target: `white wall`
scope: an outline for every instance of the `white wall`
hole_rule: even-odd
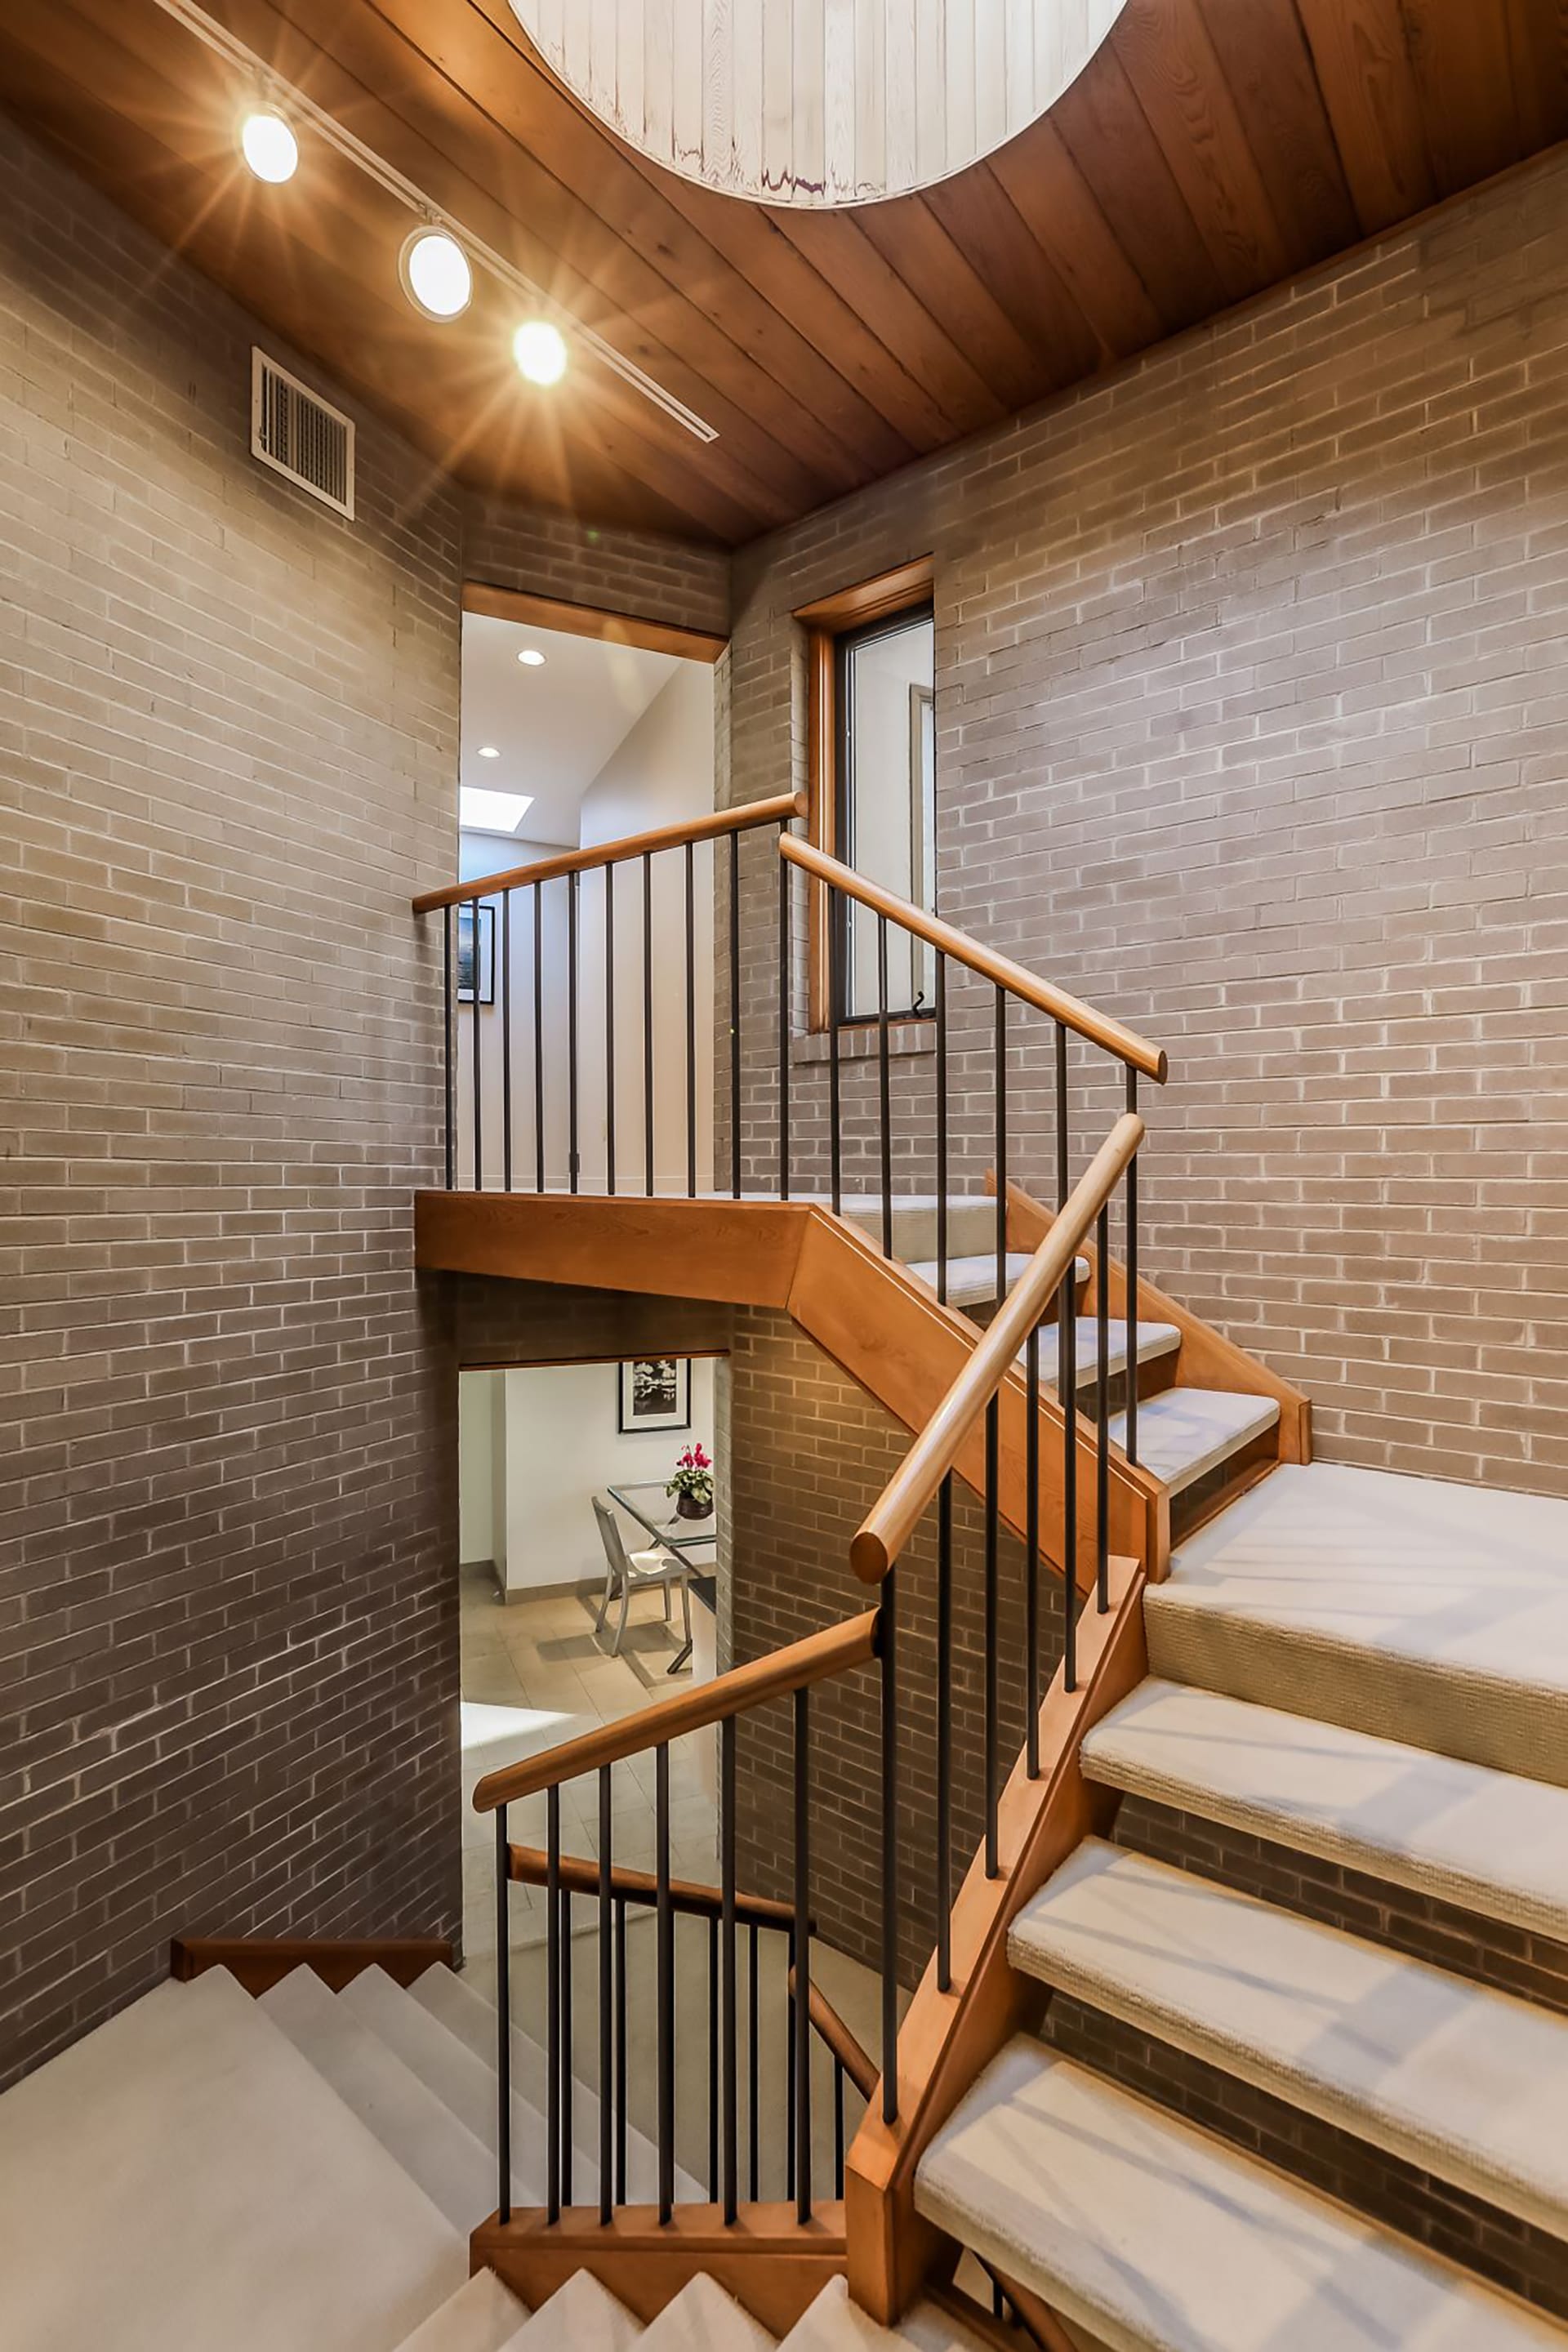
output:
[[[858,871],[900,896],[934,908],[934,845],[929,823],[921,823],[923,878],[915,876],[910,688],[933,683],[934,626],[927,620],[857,646],[850,652],[853,780],[849,861]],[[934,992],[934,960],[895,924],[888,931],[889,1000],[891,1010],[907,1009],[921,988],[929,1009]],[[873,915],[850,907],[850,1010],[859,1013],[875,1013],[878,1004],[877,923]]]
[[[566,1029],[567,884],[560,880],[542,886],[542,1014],[547,1180],[564,1181],[567,1161],[568,1077],[564,1043]],[[532,1187],[536,1167],[533,1044],[533,908],[531,889],[511,894],[513,993],[511,1011],[513,1183]],[[495,1003],[480,1008],[481,1139],[487,1185],[499,1186],[504,1177],[502,913],[499,897],[482,902],[495,908]],[[459,880],[558,856],[568,845],[464,833],[459,839]],[[458,1014],[458,1181],[465,1187],[473,1181],[473,1009],[464,1005]]]
[[[490,1560],[504,1572],[506,1528],[505,1377],[500,1371],[475,1370],[458,1374],[459,1517],[459,1559],[466,1564]]]
[[[692,1422],[690,1431],[617,1433],[618,1364],[603,1363],[514,1370],[503,1373],[506,1393],[506,1579],[509,1593],[542,1586],[602,1580],[605,1567],[591,1499],[612,1484],[668,1480],[679,1452],[698,1439],[713,1454],[714,1360],[699,1358],[692,1362]],[[630,1520],[622,1520],[628,1550],[647,1544]]]

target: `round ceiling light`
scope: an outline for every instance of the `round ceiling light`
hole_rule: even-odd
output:
[[[492,760],[500,757],[500,751],[498,747],[487,744],[478,747],[478,756],[483,759]]]
[[[240,146],[246,163],[257,178],[279,185],[292,178],[299,164],[298,141],[287,121],[274,110],[258,109],[247,113],[240,127]]]
[[[547,321],[534,320],[519,326],[513,339],[513,352],[518,368],[526,379],[538,385],[552,385],[563,375],[567,363],[566,344],[558,329]]]
[[[400,277],[411,301],[426,316],[441,321],[458,317],[468,308],[472,295],[472,271],[463,247],[445,230],[426,227],[414,230],[404,243],[400,257]]]
[[[686,178],[731,194],[773,205],[824,207],[860,204],[931,185],[991,154],[1047,112],[1080,73],[1115,26],[1123,0],[605,0],[563,8],[560,0],[510,0],[511,9],[546,64],[600,121],[639,152]]]
[[[518,654],[517,658],[521,665],[530,667],[536,667],[543,665],[546,657],[537,647],[523,647]]]

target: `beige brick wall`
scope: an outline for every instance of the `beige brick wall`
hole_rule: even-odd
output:
[[[361,415],[357,521],[345,524],[248,457],[250,320],[0,120],[0,741],[4,746],[0,911],[3,1342],[0,1516],[0,2077],[37,2060],[163,1974],[173,1932],[454,1932],[459,1919],[453,1391],[442,1328],[411,1273],[411,1191],[439,1168],[437,965],[407,900],[453,866],[459,509],[415,453]]]
[[[464,576],[485,584],[534,593],[721,635],[728,629],[730,611],[730,557],[724,551],[650,533],[601,526],[471,490],[464,501]]]
[[[1170,1049],[1173,1082],[1151,1108],[1144,1262],[1151,1276],[1311,1391],[1321,1452],[1340,1460],[1568,1492],[1568,1233],[1562,1176],[1568,1059],[1568,716],[1560,678],[1568,645],[1568,154],[1558,152],[1310,278],[748,550],[736,561],[730,792],[742,801],[804,779],[805,674],[793,606],[930,550],[936,557],[941,906],[952,920],[1150,1033]],[[760,1032],[745,1085],[751,1168],[771,1172],[773,911],[760,860],[748,914],[745,1002]],[[953,1090],[972,1180],[988,1154],[984,1004],[958,992]],[[930,1057],[898,1066],[902,1179],[931,1181],[911,1122],[930,1114]],[[1041,1184],[1049,1171],[1048,1086],[1017,1102],[1018,1164]],[[793,1108],[803,1177],[824,1132],[821,1072],[796,1070]],[[1110,1108],[1103,1095],[1081,1129],[1087,1145]]]

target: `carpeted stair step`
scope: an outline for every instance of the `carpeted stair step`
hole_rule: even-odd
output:
[[[1096,1317],[1090,1315],[1075,1318],[1075,1366],[1079,1389],[1097,1381],[1099,1363],[1099,1328]],[[1152,1321],[1139,1323],[1137,1347],[1140,1366],[1179,1351],[1182,1333],[1174,1325]],[[1107,1376],[1112,1382],[1127,1371],[1129,1334],[1127,1323],[1118,1318],[1107,1318]],[[1041,1381],[1054,1391],[1058,1366],[1058,1334],[1054,1319],[1042,1327],[1040,1337]],[[1140,1404],[1140,1429],[1142,1433],[1144,1412],[1153,1409],[1156,1399]],[[1020,1351],[1019,1363],[1025,1360],[1024,1351]]]
[[[529,2315],[526,2307],[489,2269],[481,2269],[397,2347],[395,2352],[501,2352]]]
[[[1356,1937],[1092,1838],[1080,1846],[1012,1924],[1008,1949],[1014,1967],[1552,2233],[1568,2234],[1568,2020]]]
[[[1124,2352],[1563,2352],[1568,2332],[1388,2231],[1022,2036],[1009,2043],[964,2097],[920,2164],[915,2203],[926,2218],[1037,2293],[1068,2321]]]
[[[985,2340],[930,2302],[916,2304],[893,2330],[885,2328],[850,2300],[844,2278],[829,2281],[781,2344],[781,2352],[990,2352]],[[1087,2339],[1079,2339],[1085,2352],[1089,2352]]]
[[[1277,1399],[1252,1394],[1176,1387],[1140,1402],[1137,1420],[1137,1462],[1173,1495],[1190,1486],[1278,1423],[1280,1410]],[[1112,1415],[1110,1433],[1116,1445],[1126,1446],[1126,1413]]]
[[[699,2272],[647,2325],[639,2339],[640,2352],[774,2352],[776,2339],[709,2274]]]
[[[1091,1780],[1272,1842],[1547,1937],[1568,1942],[1568,1790],[1205,1690],[1151,1678],[1094,1726],[1082,1743],[1083,1769]]]
[[[1156,1674],[1423,1747],[1501,1770],[1568,1786],[1568,1502],[1331,1465],[1285,1465],[1177,1551],[1169,1580],[1150,1590],[1146,1604],[1151,1665]]]
[[[996,1205],[994,1197],[981,1193],[948,1196],[945,1243],[949,1262],[990,1252],[994,1263],[996,1239]],[[907,1264],[935,1262],[938,1253],[936,1194],[894,1194],[892,1203],[892,1254]],[[882,1201],[880,1194],[844,1196],[840,1213],[881,1247],[883,1229]]]
[[[947,1286],[946,1304],[958,1308],[997,1302],[996,1261],[994,1245],[990,1250],[961,1256],[950,1255],[947,1263]],[[908,1271],[933,1290],[938,1290],[939,1261],[933,1257],[908,1263]],[[1005,1287],[1010,1291],[1030,1263],[1027,1255],[1010,1251],[1004,1260]],[[1078,1261],[1083,1271],[1079,1279],[1087,1275],[1087,1263]]]
[[[506,2340],[501,2352],[630,2352],[643,2336],[642,2325],[588,2270],[576,2272],[527,2319],[515,2335]]]
[[[259,2006],[458,2231],[467,2235],[494,2209],[496,2198],[495,2159],[439,2097],[309,1968],[301,1965],[260,1996]]]

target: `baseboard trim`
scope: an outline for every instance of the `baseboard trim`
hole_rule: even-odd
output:
[[[300,1966],[308,1966],[335,1992],[369,1967],[378,1966],[401,1985],[409,1986],[432,1965],[455,1965],[455,1944],[446,1938],[285,1939],[199,1937],[176,1937],[171,1944],[171,1977],[187,1982],[211,1969],[224,1967],[256,1998]]]

